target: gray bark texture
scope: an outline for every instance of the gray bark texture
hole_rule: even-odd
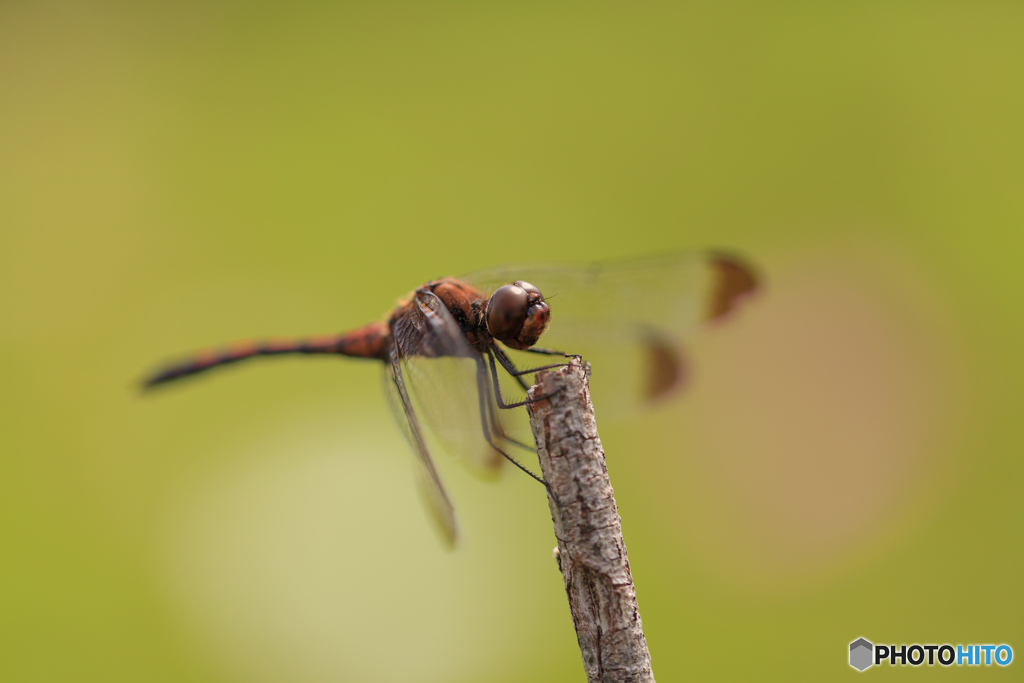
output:
[[[650,657],[643,631],[616,503],[608,475],[589,392],[589,366],[574,358],[568,366],[538,375],[538,382],[530,391],[530,396],[551,396],[529,405],[530,420],[543,475],[549,486],[548,498],[558,545],[557,554],[588,682],[593,683],[653,682]]]

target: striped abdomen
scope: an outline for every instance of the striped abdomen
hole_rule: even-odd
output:
[[[147,388],[218,367],[254,357],[290,354],[330,354],[386,360],[390,333],[387,323],[376,322],[344,334],[296,340],[253,341],[236,343],[222,349],[203,352],[181,362],[170,365],[144,381],[143,386]]]

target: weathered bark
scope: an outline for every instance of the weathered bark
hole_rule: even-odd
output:
[[[588,681],[594,683],[654,682],[650,658],[642,627],[616,503],[609,479],[589,393],[589,368],[574,358],[568,366],[538,375],[538,383],[530,391],[530,396],[551,396],[529,406],[531,424],[543,475],[549,486],[549,503],[558,545],[558,557]]]

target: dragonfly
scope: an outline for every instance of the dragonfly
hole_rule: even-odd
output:
[[[240,342],[198,353],[167,365],[142,382],[147,389],[256,357],[302,354],[337,355],[382,362],[382,383],[392,416],[415,455],[418,478],[425,502],[447,545],[454,546],[459,535],[456,511],[435,464],[431,446],[434,441],[484,475],[495,474],[507,461],[546,486],[545,482],[510,453],[515,449],[534,450],[510,416],[519,408],[546,396],[510,398],[510,392],[527,392],[527,376],[565,364],[564,358],[584,353],[607,392],[591,391],[600,412],[621,413],[655,404],[682,385],[686,374],[679,341],[701,326],[728,318],[758,287],[758,274],[745,260],[735,254],[707,249],[582,265],[549,264],[496,267],[457,278],[445,277],[427,282],[399,302],[386,318],[343,333],[296,339]],[[512,356],[537,354],[550,361],[521,369]]]

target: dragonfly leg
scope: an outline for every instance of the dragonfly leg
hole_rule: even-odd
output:
[[[506,404],[501,395],[495,361],[493,353],[488,353],[488,356],[493,383],[493,387],[495,398],[499,408],[504,409],[511,409],[544,400],[561,390],[560,388],[550,394],[528,398],[522,401]]]
[[[531,452],[536,453],[536,449],[528,444],[522,442],[516,439],[511,437],[504,433],[503,429],[499,428],[499,434],[503,440],[515,445],[523,449]]]
[[[576,354],[571,354],[556,350],[534,346],[521,350],[525,352],[547,355],[563,356],[569,358],[580,357]]]
[[[502,366],[507,370],[511,362],[500,349],[496,344],[492,345],[492,351],[501,359]],[[510,374],[516,381],[524,391],[528,391],[529,387],[523,379],[521,375],[510,373]]]
[[[546,481],[532,472],[510,455],[497,446],[493,439],[492,426],[502,437],[508,439],[504,435],[495,415],[491,414],[489,422],[488,416],[490,411],[488,388],[489,383],[486,369],[482,357],[477,361],[478,371],[478,399],[482,430],[485,439],[491,447],[518,468],[550,490]]]
[[[496,358],[509,375],[516,379],[524,389],[528,390],[520,376],[526,375],[540,371],[564,366],[568,363],[555,363],[523,370],[518,370],[510,359],[496,345],[492,349]]]
[[[498,412],[495,407],[495,401],[490,400],[490,380],[487,376],[487,372],[483,365],[482,357],[480,363],[484,384],[480,385],[481,395],[486,396],[485,400],[487,404],[487,412],[490,416],[490,424],[495,432],[500,436],[502,440],[518,446],[524,451],[528,451],[531,453],[537,453],[537,449],[529,444],[512,437],[505,433],[505,428],[498,416]]]
[[[522,442],[508,435],[505,431],[498,417],[495,407],[495,403],[490,400],[491,389],[489,376],[481,358],[478,364],[478,389],[482,399],[486,404],[493,432],[504,441],[508,442],[521,448],[535,453],[536,449],[528,444]]]

